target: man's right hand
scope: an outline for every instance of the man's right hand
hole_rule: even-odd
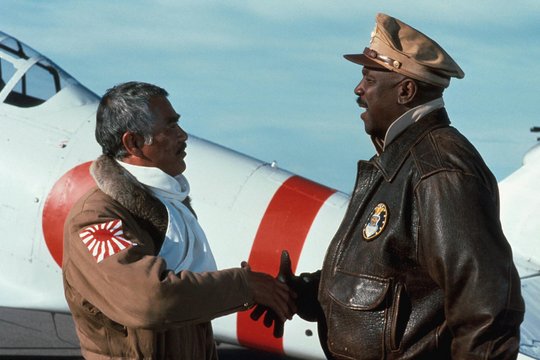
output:
[[[251,271],[250,265],[243,261],[242,267],[248,270],[248,285],[250,290],[253,295],[254,302],[272,309],[272,310],[282,323],[287,319],[292,319],[292,317],[296,312],[296,306],[294,300],[295,295],[285,283],[281,282],[269,275],[264,273]]]
[[[279,272],[277,279],[282,283],[287,284],[294,293],[293,299],[296,306],[295,310],[302,319],[309,321],[318,321],[322,314],[322,310],[317,299],[318,286],[320,278],[320,271],[313,273],[304,273],[299,276],[293,274],[289,253],[284,249],[281,255]],[[262,304],[258,304],[249,316],[256,321],[264,315],[263,324],[267,327],[273,326],[273,336],[279,338],[283,336],[284,328],[284,319],[269,307]]]

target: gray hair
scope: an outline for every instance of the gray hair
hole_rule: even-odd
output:
[[[122,137],[125,132],[129,131],[144,137],[146,144],[152,144],[152,131],[155,120],[155,116],[149,106],[150,98],[157,96],[168,96],[167,91],[157,86],[151,84],[140,82],[128,82],[119,84],[108,90],[102,98],[98,107],[96,117],[96,125],[95,136],[97,141],[102,147],[103,154],[119,159],[123,158],[128,154],[122,143]]]

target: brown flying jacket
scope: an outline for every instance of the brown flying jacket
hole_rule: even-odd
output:
[[[166,262],[157,255],[162,243],[167,224],[167,213],[162,203],[150,195],[139,182],[112,159],[102,155],[92,165],[91,172],[97,184],[74,205],[65,223],[64,242],[63,275],[66,300],[72,313],[80,343],[83,356],[90,359],[218,359],[209,320],[246,308],[252,301],[252,294],[248,291],[246,270],[238,268],[204,273],[196,273],[185,271],[176,274],[166,269]],[[102,242],[107,247],[104,258],[99,262],[91,244],[94,239],[108,240],[113,237],[126,248],[122,250],[116,248],[113,255],[108,255],[108,246],[118,246],[114,240]],[[92,225],[105,224],[99,231]],[[88,226],[94,231],[92,236],[88,236]],[[115,226],[120,226],[114,230],[109,230]]]

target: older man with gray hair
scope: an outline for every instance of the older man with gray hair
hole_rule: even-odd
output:
[[[249,308],[254,302],[273,308],[281,320],[291,318],[294,307],[288,287],[266,274],[253,272],[248,267],[217,270],[211,249],[190,205],[188,180],[184,177],[187,134],[178,124],[180,118],[168,100],[166,91],[154,85],[131,81],[109,89],[102,99],[97,112],[96,137],[104,152],[91,166],[91,172],[97,184],[74,205],[65,224],[63,271],[65,295],[74,319],[83,357],[90,359],[218,359],[210,322],[213,318]]]

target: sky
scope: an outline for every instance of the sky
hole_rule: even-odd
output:
[[[452,56],[465,72],[465,79],[453,79],[443,98],[451,121],[478,149],[497,178],[501,180],[519,167],[524,153],[535,144],[537,135],[528,132],[531,126],[540,126],[536,108],[540,91],[540,0],[455,0],[443,2],[430,0],[355,1],[297,0],[248,1],[172,0],[153,1],[0,0],[0,30],[15,37],[48,57],[99,96],[116,83],[133,80],[150,82],[166,88],[175,110],[182,115],[181,124],[188,133],[220,144],[267,162],[276,161],[279,167],[345,192],[350,192],[354,184],[357,160],[373,157],[374,148],[364,130],[353,89],[361,79],[361,66],[345,61],[341,55],[361,52],[368,45],[376,14],[382,12],[398,18],[433,38]]]

